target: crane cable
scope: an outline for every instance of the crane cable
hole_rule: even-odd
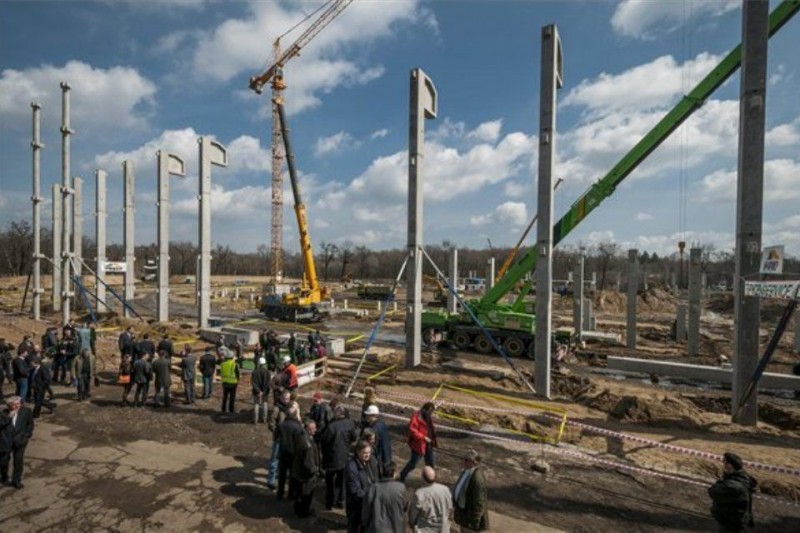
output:
[[[322,4],[316,9],[307,15],[302,19],[283,33],[276,37],[275,41],[280,41],[284,37],[295,30],[300,26],[305,23],[312,17],[325,8],[338,0],[329,0]],[[268,58],[264,62],[263,69],[268,68],[272,61],[272,60]]]

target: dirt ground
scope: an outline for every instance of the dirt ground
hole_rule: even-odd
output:
[[[120,408],[120,389],[114,384],[116,330],[102,331],[98,349],[103,366],[102,383],[89,402],[75,402],[73,390],[55,386],[58,404],[55,414],[43,414],[28,450],[24,491],[3,487],[0,526],[4,531],[30,531],[48,528],[126,531],[228,530],[319,531],[344,530],[344,515],[322,511],[314,519],[296,520],[289,503],[277,501],[265,482],[270,438],[264,425],[252,425],[250,400],[240,391],[236,416],[218,414],[219,398],[183,406],[177,384],[173,389],[173,407],[168,410]],[[493,531],[713,531],[706,489],[687,482],[556,454],[551,447],[527,441],[496,441],[447,429],[444,425],[509,436],[507,429],[552,436],[555,426],[541,417],[520,414],[507,403],[454,390],[444,390],[440,413],[472,418],[481,424],[475,427],[441,419],[437,464],[440,480],[452,486],[459,471],[460,456],[467,447],[480,450],[486,465]],[[800,408],[794,399],[761,395],[759,427],[745,428],[729,424],[730,391],[639,379],[623,379],[603,373],[604,355],[628,353],[619,347],[590,345],[564,366],[568,371],[553,378],[557,397],[549,404],[566,411],[571,421],[715,454],[731,449],[748,460],[795,468],[800,464]],[[522,384],[495,358],[443,350],[425,354],[425,365],[377,383],[379,402],[387,417],[397,463],[408,458],[404,421],[421,398],[430,398],[442,383],[520,399],[532,399]],[[568,425],[558,451],[591,453],[601,460],[711,483],[722,466],[705,458],[679,454],[640,443],[600,435]],[[781,500],[755,501],[756,531],[799,531],[800,523],[800,477],[754,470],[763,494]],[[661,295],[662,302],[640,310],[640,356],[686,361],[680,344],[658,336],[674,317],[674,302]],[[0,285],[0,333],[16,344],[24,332],[43,331],[44,327],[15,312],[20,280]],[[725,301],[707,300],[703,326],[703,357],[710,363],[728,348],[721,339],[731,332]],[[599,330],[615,331],[624,311],[608,295],[606,304],[597,303]],[[332,373],[326,381],[305,387],[304,396],[319,388],[330,398],[339,393],[341,378]],[[372,321],[337,321],[331,334],[369,332]],[[167,329],[176,336],[190,337],[195,333],[190,321],[179,319]],[[769,371],[784,371],[795,358],[783,342],[777,366]],[[545,476],[530,469],[536,459],[545,459],[552,469]],[[401,322],[390,319],[384,328],[387,336],[401,334]],[[455,359],[480,370],[459,369],[443,364]],[[567,321],[566,304],[556,304],[558,320]],[[529,361],[516,361],[523,374],[533,376]],[[100,327],[124,326],[127,321],[115,317]],[[133,320],[137,330],[166,331]],[[409,478],[410,489],[420,485],[417,473]],[[357,414],[361,399],[351,400],[351,411]],[[499,371],[486,373],[482,365],[492,365]],[[223,302],[216,301],[214,311],[219,312]],[[452,403],[478,407],[454,407]]]

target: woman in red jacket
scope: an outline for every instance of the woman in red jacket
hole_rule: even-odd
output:
[[[411,452],[411,456],[408,462],[403,469],[400,475],[400,481],[404,482],[406,477],[416,466],[420,458],[424,458],[426,466],[434,467],[434,449],[437,445],[435,430],[432,418],[435,407],[434,402],[426,402],[419,411],[413,413],[410,420],[408,442]]]

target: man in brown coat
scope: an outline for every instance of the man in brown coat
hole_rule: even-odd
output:
[[[453,490],[454,514],[454,521],[461,526],[462,531],[484,531],[489,529],[488,500],[486,481],[480,463],[481,459],[479,453],[471,449],[466,452],[464,459],[464,467]]]

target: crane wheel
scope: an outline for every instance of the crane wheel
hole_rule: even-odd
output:
[[[423,344],[427,347],[435,347],[438,343],[438,339],[439,335],[436,329],[432,328],[427,328],[422,331],[422,340]]]
[[[527,357],[530,359],[535,359],[535,340],[531,339],[527,352]]]
[[[505,339],[503,346],[508,355],[512,357],[518,357],[522,356],[525,352],[525,345],[522,339],[518,337],[514,336],[510,336]]]
[[[493,347],[490,341],[483,335],[478,335],[474,342],[475,349],[480,353],[487,354],[492,352]]]
[[[452,341],[456,348],[463,350],[467,349],[472,345],[472,340],[470,334],[466,332],[462,331],[456,331],[453,336]]]

